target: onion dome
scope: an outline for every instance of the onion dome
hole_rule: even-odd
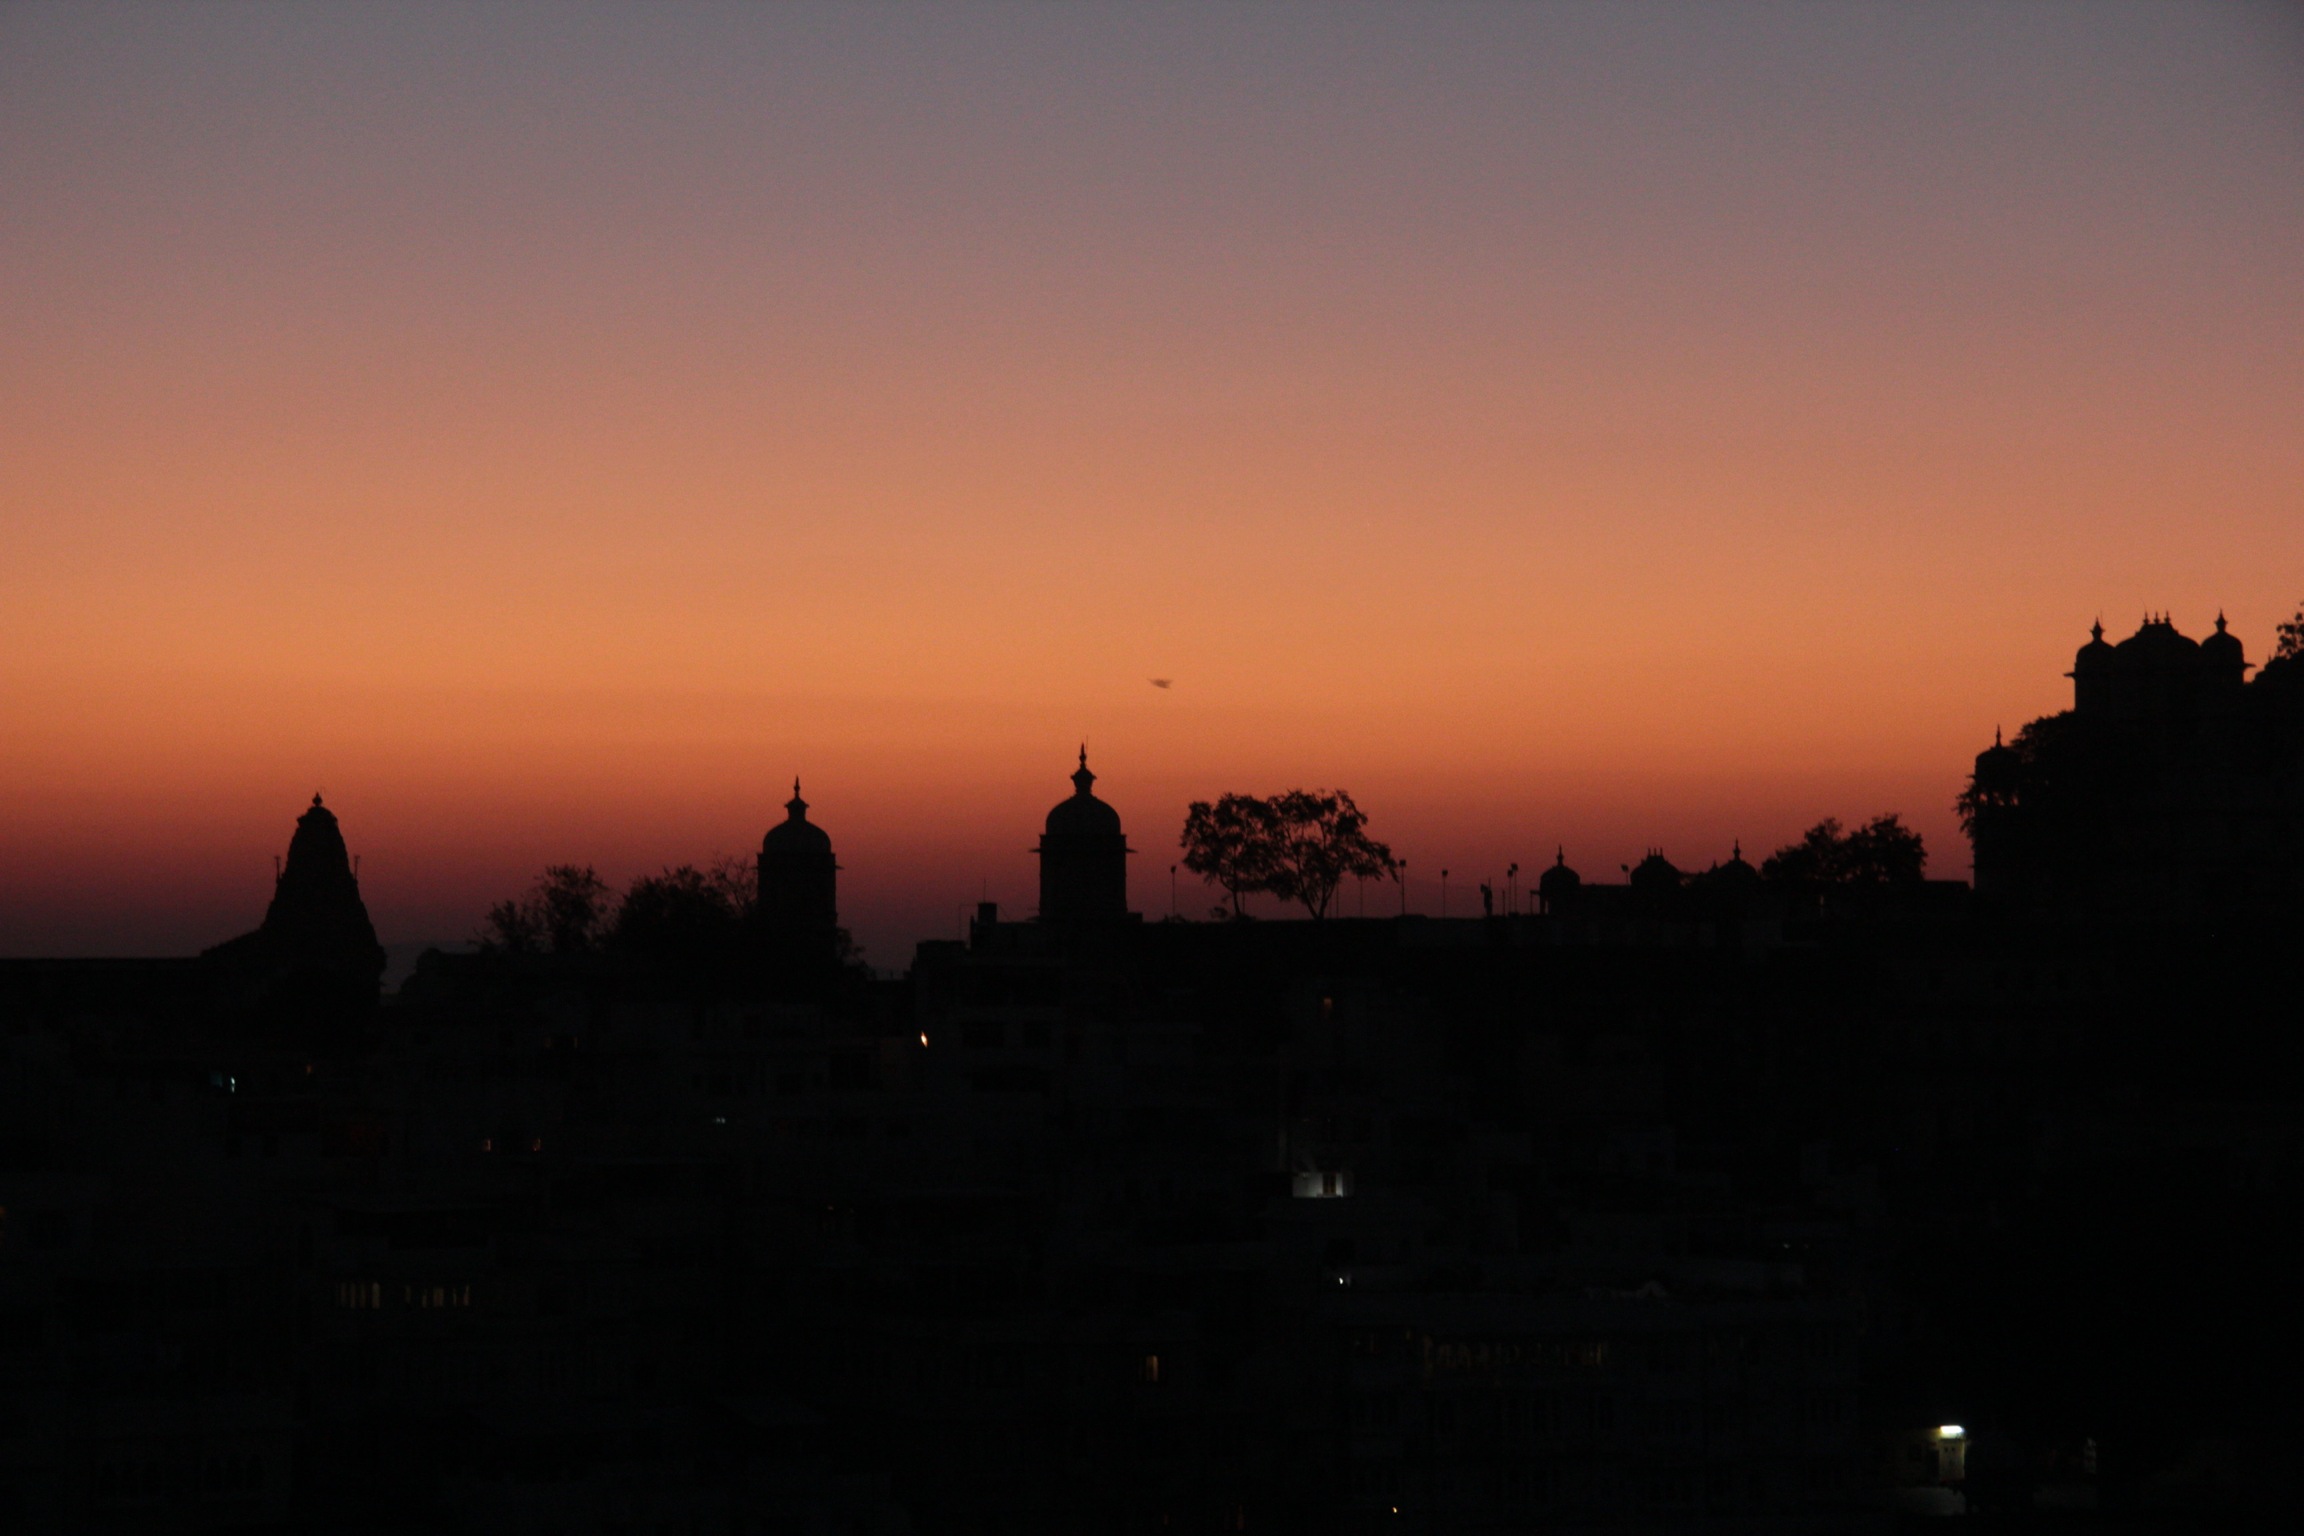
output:
[[[2247,668],[2243,645],[2237,637],[2229,633],[2225,616],[2219,611],[2215,624],[2215,632],[2200,643],[2202,666],[2212,678],[2236,682],[2243,679]]]
[[[2013,795],[2019,786],[2023,764],[2015,750],[2004,743],[1997,727],[1993,746],[1978,754],[1974,761],[1973,788],[1979,796],[1996,797]]]
[[[1556,863],[1544,871],[1537,880],[1537,889],[1541,904],[1548,910],[1556,909],[1559,904],[1573,898],[1580,888],[1581,880],[1577,872],[1565,864],[1564,847],[1556,851]]]
[[[2091,628],[2091,640],[2076,652],[2073,676],[2095,672],[2112,662],[2115,648],[2104,640],[2104,628],[2100,619]]]
[[[1719,888],[1738,891],[1757,887],[1761,880],[1759,872],[1742,857],[1740,839],[1736,839],[1732,845],[1732,855],[1730,860],[1709,872],[1712,882]]]
[[[1635,891],[1677,890],[1683,883],[1683,873],[1665,858],[1660,849],[1651,849],[1647,856],[1630,872],[1629,881]]]
[[[1050,809],[1037,851],[1040,862],[1040,922],[1066,942],[1109,931],[1127,921],[1127,859],[1130,854],[1117,811],[1091,793],[1095,775],[1087,768],[1084,745],[1073,780],[1075,795]]]
[[[801,796],[799,779],[795,778],[792,800],[786,802],[787,820],[771,828],[763,840],[763,854],[831,853],[831,843],[826,831],[806,819],[808,804]]]
[[[1053,807],[1045,818],[1044,831],[1051,838],[1089,836],[1116,839],[1123,834],[1118,812],[1091,792],[1096,777],[1086,765],[1084,744],[1080,750],[1078,768],[1072,776],[1075,794]]]

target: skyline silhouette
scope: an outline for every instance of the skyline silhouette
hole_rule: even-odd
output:
[[[1039,795],[1040,761],[1083,734],[1125,774],[1107,787],[1136,826],[1228,786],[1343,783],[1384,814],[1419,883],[1446,867],[1487,879],[1566,838],[1611,869],[1656,841],[1710,858],[1893,805],[1940,850],[1959,845],[1947,795],[1987,729],[2051,709],[2073,619],[2172,609],[2197,633],[2219,608],[2253,636],[2289,613],[2304,546],[2293,503],[2304,147],[2292,106],[2301,21],[2289,7],[1778,11],[1771,7],[1357,9],[1332,15],[1004,11],[965,19],[697,5],[646,28],[482,10],[124,13],[98,5],[0,14],[0,176],[19,238],[2,247],[0,694],[0,949],[193,948],[255,917],[280,810],[321,788],[357,811],[375,918],[393,939],[447,938],[534,868],[579,855],[622,879],[751,845],[794,770],[833,789],[856,861],[856,931],[890,963],[949,919],[944,891],[1031,899],[1030,824],[982,820]]]
[[[897,965],[918,941],[962,931],[966,908],[978,899],[1002,900],[1010,909],[1030,913],[1037,910],[1030,889],[1016,890],[1012,868],[995,894],[988,876],[979,875],[974,891],[956,884],[948,901],[932,901],[928,909],[941,917],[946,909],[952,914],[948,922],[929,920],[908,932],[884,919],[866,918],[879,942],[881,966]],[[1937,830],[1945,819],[1962,829],[1967,789],[1956,789],[1940,814],[1931,815],[1926,801],[1920,802],[1920,813],[1899,807],[1888,814],[1930,831],[1919,834],[1935,860],[1931,873],[1938,878],[1970,877],[1966,836],[1950,839]],[[1427,860],[1422,877],[1412,877],[1413,864],[1405,850],[1389,882],[1398,912],[1439,912],[1443,904],[1443,876],[1433,871],[1450,867],[1437,860]],[[725,849],[701,851],[667,851],[652,858],[644,853],[629,872],[612,872],[606,884],[614,890],[682,864],[703,868],[722,862],[759,857]],[[1455,860],[1470,881],[1488,886],[1488,910],[1494,911],[1495,891],[1508,888],[1507,868],[1541,868],[1539,860],[1513,857],[1495,846],[1473,849],[1469,859],[1459,852]],[[428,934],[397,932],[386,934],[397,957],[392,970],[400,976],[419,949],[429,945],[474,942],[483,930],[484,902],[480,914],[451,932]],[[1692,839],[1675,847],[1693,870],[1741,860],[1745,834],[1740,828],[1727,831],[1728,859],[1724,862],[1717,848]],[[181,944],[172,952],[163,945],[141,949],[120,940],[116,929],[111,947],[70,944],[48,951],[36,951],[19,942],[12,947],[0,942],[0,953],[116,954],[185,952]],[[2121,656],[2142,656],[2162,634],[2182,639],[2163,612],[2148,610],[2135,638],[2123,645]],[[2244,660],[2241,641],[2222,612],[2218,612],[2210,651],[2223,644],[2232,647],[2233,687],[2248,673],[2262,673],[2261,664]],[[1630,872],[1636,859],[1629,856],[1611,862],[1606,844],[1587,857],[1581,844],[1578,857],[1590,870]],[[869,893],[893,883],[897,877],[890,869],[866,867],[855,869],[856,884]],[[1838,819],[1854,809],[1839,805],[1793,813],[1797,829],[1804,830],[1821,818]],[[1337,912],[1360,913],[1366,906],[1365,893],[1348,884],[1339,894]],[[1296,914],[1290,903],[1267,897],[1255,911],[1255,916],[1281,920]],[[2111,657],[2114,649],[2103,641],[2104,628],[2099,620],[2091,643],[2083,649],[2079,666],[2085,671],[2097,650]],[[2272,636],[2264,654],[2279,661],[2289,643],[2285,633],[2299,622],[2293,617]],[[592,867],[600,861],[564,847],[548,860]],[[535,871],[507,871],[491,900],[499,898]],[[1638,844],[1637,859],[1656,857],[1665,844],[1651,835]],[[228,932],[234,919],[228,912],[211,912],[199,919]],[[788,804],[787,817],[795,825],[807,823],[796,780],[792,803],[803,808],[795,813]],[[1570,839],[1561,834],[1552,838],[1557,863],[1565,863]],[[1755,847],[1793,843],[1794,835],[1753,837]],[[2178,659],[2192,666],[2188,659],[2198,648],[2196,641],[2183,640]],[[211,930],[193,949],[221,941],[222,933]],[[1184,916],[1198,916],[1210,903],[1202,902],[1180,910]],[[1638,813],[1635,808],[1618,808],[1618,819],[1629,819]],[[897,869],[905,868],[903,848],[894,849]],[[1210,880],[1208,894],[1221,898],[1222,886]],[[1151,899],[1137,896],[1131,884],[1124,903]],[[1086,772],[1086,747],[1079,748],[1080,770]],[[1469,909],[1459,903],[1454,915],[1463,916]],[[1985,771],[1986,758],[1979,758],[1978,772]],[[863,904],[871,912],[872,897],[867,895]],[[868,944],[858,952],[870,956],[872,947]],[[806,826],[809,833],[820,836],[815,825]],[[2099,700],[2096,706],[2100,712],[2110,707]],[[1123,883],[1136,878],[1123,872]],[[317,809],[321,800],[316,792],[313,803]],[[2191,705],[2182,718],[2189,723]],[[1388,806],[1387,823],[1393,818]]]
[[[2304,515],[2304,7],[2261,0],[1793,5],[1755,1],[625,5],[0,3],[0,1536],[1185,1536],[1907,1531],[1964,1514],[2011,1533],[2289,1529],[2304,1420],[2292,1236],[2304,1222]]]
[[[843,930],[844,844],[795,783],[754,857],[665,867],[622,888],[566,862],[491,907],[477,948],[429,951],[391,988],[342,824],[318,792],[298,818],[260,926],[190,957],[0,959],[0,1394],[27,1454],[0,1471],[0,1514],[31,1530],[361,1527],[414,1535],[461,1511],[620,1535],[635,1522],[754,1536],[803,1524],[898,1532],[1248,1530],[1844,1529],[1973,1512],[2026,1528],[2150,1529],[2168,1518],[2262,1521],[2286,1506],[2299,1361],[2279,1246],[2293,1224],[2304,1068],[2291,941],[2304,905],[2304,610],[2259,667],[2226,625],[2195,641],[2158,613],[2115,646],[2097,624],[2068,673],[2072,705],[1995,736],[1961,797],[1986,881],[1929,878],[1926,842],[1895,815],[1820,820],[1770,854],[1685,866],[1654,845],[1616,881],[1555,855],[1530,881],[1458,878],[1458,908],[1361,917],[1339,886],[1400,869],[1375,814],[1340,789],[1228,795],[1189,808],[1178,853],[1226,894],[1202,920],[1137,909],[1127,869],[1151,838],[1100,797],[1087,746],[1042,821],[1036,910],[981,900],[899,972],[862,965]],[[1296,904],[1300,921],[1243,919],[1248,891]]]

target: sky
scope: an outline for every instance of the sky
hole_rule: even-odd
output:
[[[1897,812],[1925,834],[1936,875],[1967,873],[1952,800],[1990,734],[2068,704],[2070,656],[2094,618],[2124,636],[2150,608],[2197,636],[2223,611],[2258,660],[2304,590],[2304,8],[2269,4],[1601,5],[103,5],[0,5],[0,954],[185,953],[255,925],[295,817],[317,788],[339,814],[385,941],[459,940],[547,862],[593,863],[610,880],[756,848],[797,776],[842,859],[841,911],[875,965],[898,966],[981,896],[1031,911],[1034,839],[1083,742],[1134,843],[1132,904],[1165,917],[1185,803],[1226,792],[1343,786],[1408,863],[1417,910],[1565,853],[1591,879],[1659,847],[1684,867],[1769,850],[1817,819]],[[1202,915],[1215,897],[1186,875],[1175,902]]]

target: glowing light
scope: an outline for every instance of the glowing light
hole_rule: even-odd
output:
[[[1937,1431],[1939,1438],[1943,1440],[1956,1440],[1964,1438],[1965,1434],[1964,1426],[1957,1424],[1946,1424],[1939,1427]]]
[[[924,1032],[919,1033],[919,1040],[922,1047],[927,1047],[929,1043],[929,1036]]]

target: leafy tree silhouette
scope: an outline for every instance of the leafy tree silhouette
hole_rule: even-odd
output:
[[[1850,832],[1835,818],[1827,818],[1810,828],[1800,841],[1782,847],[1761,865],[1762,878],[1790,888],[1813,891],[1836,887],[1916,884],[1922,879],[1926,857],[1922,836],[1903,826],[1897,813],[1882,814]]]
[[[2300,603],[2296,615],[2278,626],[2273,654],[2274,660],[2285,660],[2304,656],[2304,603]]]
[[[599,948],[610,927],[610,889],[592,867],[563,864],[549,866],[525,896],[497,903],[488,913],[478,940],[483,949],[516,953],[585,953]]]
[[[1215,803],[1193,802],[1181,838],[1186,866],[1222,885],[1230,898],[1232,916],[1242,916],[1241,896],[1259,890],[1301,904],[1314,920],[1324,919],[1342,882],[1348,878],[1390,875],[1396,867],[1388,846],[1368,835],[1366,818],[1346,791],[1297,789],[1267,799],[1228,793]]]
[[[1244,917],[1243,894],[1264,889],[1271,874],[1274,847],[1270,802],[1255,797],[1227,793],[1214,802],[1192,801],[1180,839],[1184,867],[1224,888],[1234,920]]]

